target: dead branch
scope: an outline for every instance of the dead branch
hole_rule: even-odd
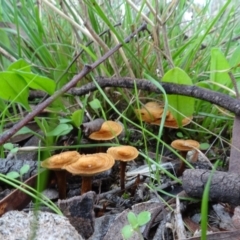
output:
[[[228,203],[232,205],[236,206],[240,204],[240,175],[235,173],[224,172],[216,171],[213,175],[212,180],[210,186],[209,197],[209,201],[218,202]],[[198,169],[198,170],[189,169],[184,171],[183,175],[182,184],[183,188],[188,195],[188,196],[201,199],[203,195],[204,189],[207,182],[212,171]]]
[[[226,109],[236,114],[236,115],[240,115],[240,100],[233,98],[228,95],[202,88],[192,85],[193,86],[179,84],[167,83],[161,83],[162,86],[167,94],[175,94],[187,96],[196,98],[210,102]],[[133,79],[128,77],[122,78],[109,78],[99,77],[95,79],[97,79],[97,83],[101,88],[110,87],[133,88],[136,83],[137,88],[143,90],[157,93],[162,94],[161,90],[155,85],[148,80],[144,79]],[[79,96],[81,96],[93,91],[97,90],[95,83],[91,82],[79,88],[75,88],[71,89],[68,93]]]

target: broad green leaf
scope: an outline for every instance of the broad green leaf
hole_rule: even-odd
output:
[[[17,70],[16,73],[20,75],[26,81],[30,88],[38,90],[41,90],[46,92],[50,95],[52,95],[54,93],[56,85],[54,81],[46,77],[45,77],[28,72],[20,71]]]
[[[60,136],[68,134],[73,128],[70,124],[59,124],[56,128],[51,131],[46,133],[47,136]]]
[[[138,227],[138,223],[136,215],[132,212],[129,212],[127,216],[128,220],[128,221],[134,230],[135,229]]]
[[[212,48],[211,51],[211,56],[210,75],[210,80],[214,82],[216,82],[229,87],[232,85],[231,80],[228,74],[229,69],[230,71],[230,66],[228,62],[222,52],[217,48]],[[219,90],[219,87],[217,86],[213,86],[214,91],[215,90]]]
[[[18,172],[14,171],[7,173],[7,175],[6,176],[10,178],[15,179],[19,177],[20,175]]]
[[[124,239],[128,239],[131,238],[132,234],[133,236],[134,229],[129,225],[127,225],[123,227],[121,231],[122,235],[123,235]]]
[[[31,72],[31,66],[25,61],[26,60],[20,59],[10,65],[8,68],[8,71],[19,70],[21,70],[27,72]]]
[[[142,211],[144,212],[140,212],[137,217],[138,225],[141,226],[145,225],[146,224],[150,221],[151,217],[151,213],[148,211]]]
[[[240,46],[238,46],[233,53],[229,61],[231,67],[235,67],[239,66],[240,62]]]
[[[27,85],[23,78],[19,76],[12,72],[0,72],[0,98],[9,101],[17,102],[24,106],[27,109],[29,109],[28,100],[28,94],[29,90]]]
[[[80,110],[76,110],[75,113],[74,111],[71,117],[73,123],[75,127],[78,127],[82,124],[84,112],[82,109],[78,109]]]
[[[97,99],[92,100],[90,103],[89,101],[89,105],[90,105],[92,109],[96,110],[100,108],[101,108],[101,104],[99,100]]]
[[[195,99],[194,98],[178,95],[167,95],[169,104],[172,108],[169,109],[177,121],[180,127],[182,125],[181,122],[184,117],[181,115],[182,114],[185,116],[189,117],[193,115]],[[179,84],[192,85],[192,81],[188,75],[181,69],[176,67],[170,70],[163,76],[162,80],[163,82],[174,83]],[[178,112],[182,113],[180,114],[179,113]]]
[[[24,164],[21,168],[20,170],[20,174],[21,176],[26,173],[30,170],[30,166],[28,164]]]

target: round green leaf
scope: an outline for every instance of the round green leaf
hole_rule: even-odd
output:
[[[20,171],[20,175],[22,175],[28,172],[30,168],[31,167],[27,164],[25,164],[21,167]]]
[[[129,212],[127,216],[129,222],[133,229],[136,229],[138,227],[138,223],[136,215],[132,212]]]
[[[145,225],[146,224],[150,221],[151,217],[151,213],[148,211],[144,211],[140,213],[139,214],[137,217],[138,225],[141,226]]]
[[[205,150],[209,149],[210,146],[209,143],[201,143],[200,146],[200,150]]]
[[[12,150],[14,147],[15,146],[11,143],[6,143],[3,145],[4,149],[8,150]]]
[[[130,225],[127,225],[123,227],[121,231],[122,235],[123,235],[124,239],[126,239],[130,238],[133,234],[134,230],[133,229]]]

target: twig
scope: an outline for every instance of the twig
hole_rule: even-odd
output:
[[[0,144],[4,143],[31,120],[38,114],[41,112],[56,99],[76,85],[81,79],[98,66],[115,53],[117,50],[123,46],[122,42],[113,48],[96,61],[90,65],[85,65],[82,71],[73,77],[72,80],[65,85],[59,90],[57,91],[43,102],[36,106],[37,107],[24,118],[16,124],[9,130],[1,135],[0,136]],[[141,31],[144,31],[146,28],[146,23],[143,23],[139,28],[125,39],[124,42],[127,43],[137,34]]]
[[[178,84],[168,83],[161,83],[162,86],[165,90],[167,94],[175,94],[187,96],[196,98],[210,102],[226,109],[234,113],[240,117],[240,100],[231,97],[231,96],[203,88],[198,87],[193,85],[189,86],[189,85]],[[97,78],[96,77],[98,85],[102,88],[109,87],[134,88],[135,83],[137,88],[143,90],[157,93],[162,94],[158,87],[149,81],[145,79],[134,79],[126,77],[120,78],[108,78],[101,77]],[[75,95],[81,96],[93,91],[97,90],[97,86],[93,83],[89,83],[79,88],[75,88],[68,92],[69,93]]]

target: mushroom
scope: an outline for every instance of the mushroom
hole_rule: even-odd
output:
[[[178,129],[179,127],[179,126],[176,119],[174,117],[171,112],[168,111],[164,124],[164,127]],[[189,117],[185,117],[187,118],[182,119],[182,126],[185,126],[192,122],[192,116]],[[161,119],[160,119],[158,120],[157,120],[153,122],[151,122],[151,124],[156,125],[160,125],[161,121]]]
[[[78,161],[64,167],[66,170],[74,175],[80,175],[82,178],[81,194],[85,193],[91,190],[92,188],[92,177],[97,174],[101,173],[108,170],[113,166],[115,162],[114,158],[110,155],[106,153],[94,153],[96,154],[91,154],[81,155],[81,156],[78,160]]]
[[[177,139],[179,140],[174,140],[171,144],[171,145],[174,149],[179,150],[179,152],[184,159],[186,159],[187,153],[188,151],[196,149],[199,149],[200,145],[199,142],[198,142],[194,140],[189,140]],[[178,176],[182,175],[183,172],[185,168],[185,162],[181,161],[181,164],[179,169],[177,173]]]
[[[96,141],[105,141],[114,139],[116,137],[121,134],[123,130],[123,126],[119,123],[114,121],[105,121],[102,125],[99,131],[94,132],[89,135],[88,138],[89,138]],[[104,152],[101,147],[98,147],[96,151],[99,152]]]
[[[89,135],[88,137],[93,140],[110,140],[116,137],[122,132],[123,128],[121,124],[113,121],[107,121],[103,123],[99,131],[94,132]]]
[[[112,147],[108,148],[107,153],[113,156],[114,159],[120,161],[120,182],[121,190],[124,190],[125,188],[125,175],[126,165],[128,161],[131,161],[138,157],[139,152],[138,151],[135,147],[129,146],[119,146],[115,147]]]
[[[161,119],[164,109],[159,103],[155,102],[148,102],[140,109],[135,109],[135,112],[142,121],[149,123],[151,123],[157,120]]]
[[[77,161],[79,159],[80,155],[77,151],[67,151],[62,153],[54,155],[51,157],[41,162],[41,166],[44,168],[46,168],[54,171],[55,172],[58,188],[59,194],[59,198],[61,199],[65,199],[66,197],[66,176],[67,172],[64,170],[62,168],[67,165]]]

